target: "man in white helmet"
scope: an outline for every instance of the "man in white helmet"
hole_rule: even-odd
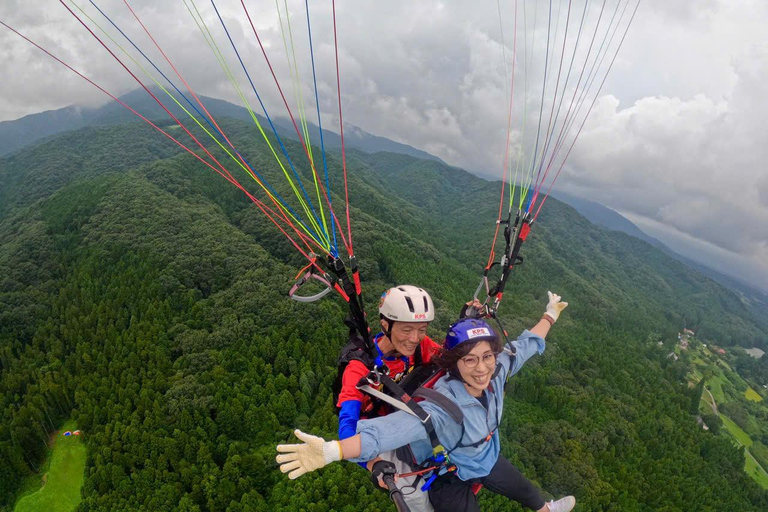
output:
[[[400,383],[405,376],[430,362],[431,358],[440,350],[440,346],[427,336],[427,327],[434,318],[434,306],[431,298],[425,290],[412,285],[402,285],[388,289],[382,296],[379,303],[380,323],[382,332],[376,335],[373,340],[382,361],[388,368],[390,379]],[[340,388],[336,405],[339,409],[339,438],[344,439],[355,435],[357,423],[361,418],[369,418],[389,413],[392,409],[357,389],[358,383],[371,372],[374,362],[369,355],[355,344],[349,344],[342,352],[339,365]],[[413,512],[432,511],[427,492],[406,492],[406,501]],[[408,469],[391,452],[380,455],[381,459],[394,462],[399,472],[404,472]],[[398,488],[414,484],[415,477],[398,479]],[[370,470],[375,461],[371,461],[365,466]]]

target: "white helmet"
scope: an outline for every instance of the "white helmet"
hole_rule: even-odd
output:
[[[429,294],[424,290],[415,286],[409,285],[403,285],[391,288],[382,295],[379,304],[379,312],[382,317],[392,321],[405,322],[430,322],[434,320],[434,308],[432,300]]]

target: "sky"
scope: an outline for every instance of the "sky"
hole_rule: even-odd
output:
[[[768,22],[768,2],[757,0],[702,0],[695,2],[643,0],[605,83],[599,73],[581,111],[590,115],[577,117],[560,159],[578,133],[555,187],[608,206],[682,254],[768,291],[768,169],[764,164],[768,151],[768,104],[763,97],[768,77],[768,42],[763,35]],[[549,84],[541,101],[549,1],[543,0],[454,1],[420,0],[338,0],[336,4],[344,123],[418,148],[484,177],[498,180],[506,157],[511,169],[534,147],[538,114],[571,97],[572,87],[557,95],[551,78],[558,76],[558,59],[548,60]],[[235,72],[250,104],[258,106],[208,0],[129,1],[103,0],[96,2],[152,59],[163,60],[127,8],[131,6],[193,88],[200,93],[241,103],[187,11],[197,7]],[[0,25],[0,121],[74,104],[93,105],[106,100],[97,90]],[[58,0],[3,0],[0,4],[0,19],[33,39],[117,95],[138,86]],[[310,9],[320,108],[325,129],[339,131],[331,0],[311,0]],[[263,101],[272,115],[285,117],[281,101],[239,0],[216,0]],[[292,106],[296,104],[276,4],[270,0],[251,0],[244,2]],[[285,9],[290,15],[303,97],[311,113],[314,106],[304,1],[279,0],[286,32]],[[551,34],[563,34],[566,19],[572,20],[566,55],[571,55],[573,37],[586,0],[573,0],[569,19],[567,1],[553,0]],[[603,0],[590,0],[583,31],[595,26]],[[76,2],[106,29],[115,32],[87,0]],[[515,74],[511,129],[507,146],[510,80]],[[606,14],[621,0],[606,0]],[[575,55],[587,47],[585,38]]]

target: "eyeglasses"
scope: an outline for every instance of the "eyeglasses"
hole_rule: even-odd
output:
[[[494,366],[496,362],[496,354],[492,352],[487,352],[481,357],[474,355],[468,355],[462,358],[461,359],[467,368],[471,369],[476,367],[482,358],[482,362],[487,366]]]

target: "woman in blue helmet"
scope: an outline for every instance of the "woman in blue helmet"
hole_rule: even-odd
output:
[[[538,512],[568,512],[576,503],[571,496],[546,504],[538,489],[501,455],[498,430],[503,408],[505,381],[520,370],[527,360],[545,350],[545,336],[567,304],[549,291],[549,303],[541,320],[532,328],[523,332],[518,339],[504,346],[489,325],[481,319],[463,319],[450,326],[442,352],[434,361],[448,373],[434,385],[434,389],[461,408],[463,419],[459,422],[440,405],[427,400],[420,404],[430,415],[436,433],[449,455],[450,465],[443,467],[430,492],[430,499],[436,510],[479,511],[471,486],[479,482],[490,490],[508,497]],[[356,461],[372,460],[379,453],[409,444],[417,461],[426,461],[434,453],[426,431],[419,419],[405,412],[398,412],[378,418],[358,422],[356,435],[341,441],[328,441],[296,430],[295,434],[304,444],[278,445],[280,469],[292,479],[341,459]]]

